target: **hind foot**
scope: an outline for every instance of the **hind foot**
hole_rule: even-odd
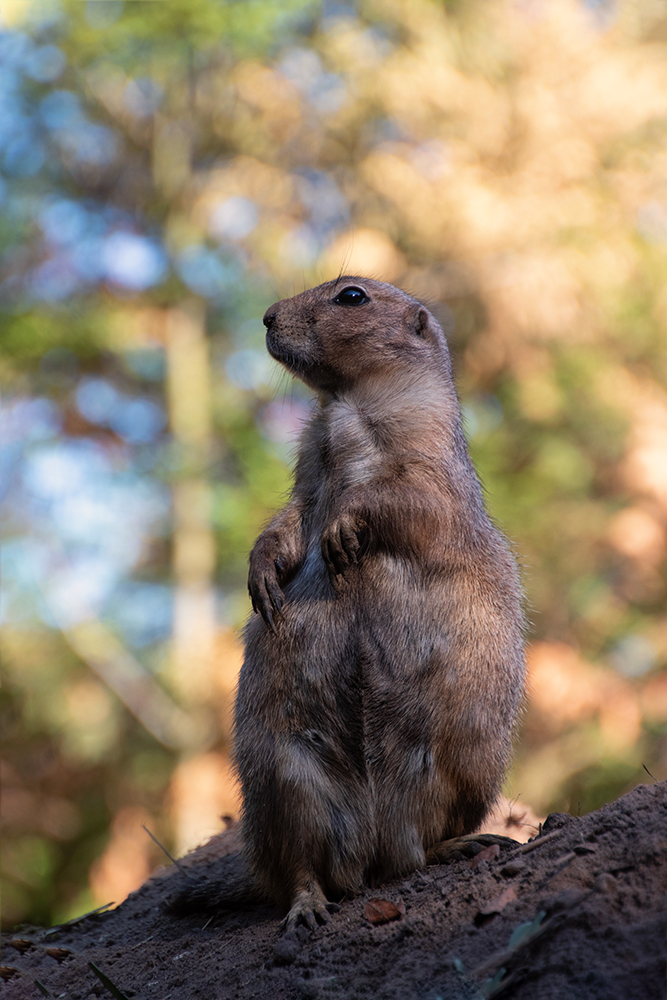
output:
[[[340,905],[327,901],[319,886],[315,883],[308,888],[298,892],[294,899],[291,909],[281,924],[281,929],[288,933],[296,928],[302,922],[310,931],[315,930],[318,925],[328,923],[330,913],[340,911]]]
[[[472,858],[484,848],[496,844],[502,849],[506,849],[518,846],[518,841],[500,835],[479,833],[468,835],[443,841],[435,845],[428,850],[426,858],[427,864],[442,864],[466,858]]]

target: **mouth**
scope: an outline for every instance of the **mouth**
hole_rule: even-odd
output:
[[[273,327],[269,327],[266,336],[266,346],[269,354],[291,372],[296,375],[301,375],[306,367],[305,361],[288,349],[282,344],[277,336]]]
[[[282,359],[276,337],[274,328],[270,327],[267,331],[265,339],[267,349],[270,355],[276,360],[281,361]]]

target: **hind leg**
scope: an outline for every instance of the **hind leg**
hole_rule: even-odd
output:
[[[467,835],[442,841],[430,847],[426,854],[426,863],[430,865],[448,863],[465,858],[472,858],[486,847],[496,845],[505,850],[509,848],[516,847],[518,842],[512,839],[501,835],[480,833]]]
[[[504,765],[503,747],[493,747],[486,731],[469,727],[464,739],[451,731],[448,714],[443,712],[444,720],[419,718],[414,720],[405,708],[400,713],[386,697],[382,716],[384,727],[379,733],[375,755],[380,773],[391,774],[391,782],[376,782],[378,801],[378,836],[381,858],[379,879],[428,864],[442,863],[474,855],[488,845],[513,846],[515,841],[492,834],[475,833],[497,799]]]
[[[244,793],[243,835],[251,867],[272,899],[291,907],[283,926],[290,931],[300,922],[311,928],[327,920],[332,907],[328,901],[358,889],[363,875],[363,859],[366,854],[368,797],[361,776],[351,773],[344,755],[334,756],[332,741],[326,732],[310,732],[285,734],[277,740],[266,741],[258,755],[236,755]]]

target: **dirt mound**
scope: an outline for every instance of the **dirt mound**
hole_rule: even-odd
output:
[[[328,925],[311,934],[303,928],[288,937],[279,937],[280,911],[270,906],[254,906],[213,917],[171,918],[162,906],[182,874],[174,869],[150,880],[116,909],[54,932],[25,928],[3,938],[3,996],[8,1000],[37,1000],[44,995],[79,1000],[91,997],[126,997],[135,1000],[226,1000],[233,997],[260,1000],[308,1000],[318,998],[394,998],[402,1000],[479,1000],[500,997],[516,1000],[664,1000],[667,993],[667,782],[639,787],[613,804],[580,818],[558,813],[548,817],[537,839],[496,854],[493,848],[472,859],[434,867],[345,902]]]

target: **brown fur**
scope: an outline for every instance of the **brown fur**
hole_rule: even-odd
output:
[[[318,393],[318,407],[302,435],[292,497],[259,537],[250,556],[249,587],[256,613],[245,628],[246,653],[236,703],[235,760],[243,791],[243,833],[247,859],[265,895],[291,908],[288,926],[325,915],[326,900],[410,871],[438,854],[438,842],[474,832],[496,801],[509,758],[511,734],[522,695],[524,671],[520,593],[515,564],[505,539],[489,521],[465,444],[445,336],[434,318],[419,302],[390,285],[358,277],[343,277],[275,304],[265,314],[268,352]],[[350,286],[362,289],[368,300],[354,306],[337,297]]]

